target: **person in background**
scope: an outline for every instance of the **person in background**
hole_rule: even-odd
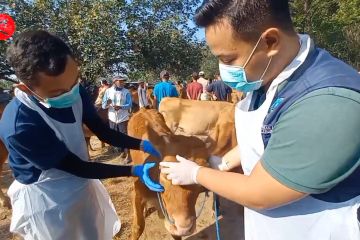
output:
[[[113,86],[105,91],[102,103],[102,109],[108,109],[108,116],[109,124],[110,128],[114,130],[122,133],[127,134],[127,128],[130,114],[129,110],[131,109],[132,103],[132,99],[131,94],[128,90],[124,88],[124,86],[126,79],[120,76],[115,76],[113,79]],[[125,157],[128,153],[128,149],[116,148],[117,150],[121,152],[121,157]]]
[[[212,93],[213,95],[213,100],[218,101],[230,101],[230,99],[232,91],[231,87],[230,87],[223,82],[221,78],[219,73],[218,73],[214,75],[214,80],[207,88],[207,92]]]
[[[174,85],[169,81],[170,77],[170,75],[168,71],[167,70],[163,70],[160,74],[161,82],[156,84],[154,88],[154,95],[156,102],[156,107],[158,110],[159,106],[159,105],[162,99],[166,97],[177,97],[179,96],[177,91]]]
[[[110,85],[106,79],[103,79],[100,81],[101,85],[99,88],[98,92],[98,96],[95,102],[95,107],[98,109],[102,107],[102,101],[106,91],[110,86]]]
[[[205,79],[205,75],[204,71],[200,71],[198,75],[199,77],[197,81],[199,83],[203,86],[203,92],[206,92],[206,89],[209,84],[209,80]]]
[[[208,81],[205,77],[205,75],[204,71],[200,71],[199,74],[199,78],[197,82],[200,83],[203,87],[203,92],[200,97],[200,100],[205,101],[209,101],[211,100],[211,96],[210,95],[207,91],[207,87],[209,84],[209,79]]]
[[[84,136],[83,123],[100,139],[110,145],[144,151],[159,158],[159,154],[149,141],[134,138],[110,129],[99,117],[92,101],[83,86],[79,85],[79,64],[70,49],[63,40],[43,30],[21,32],[7,49],[7,60],[20,82],[15,89],[15,96],[6,107],[0,121],[0,138],[9,152],[8,162],[15,179],[7,191],[11,200],[12,212],[10,231],[28,240],[45,239],[53,240],[76,239],[93,239],[110,240],[119,232],[121,224],[110,197],[102,183],[98,179],[137,176],[151,189],[155,190],[147,180],[150,176],[145,169],[156,165],[120,166],[89,161],[89,154]]]
[[[140,109],[144,108],[149,109],[149,103],[146,92],[147,89],[144,81],[143,80],[139,80],[141,81],[138,81],[139,86],[138,87],[138,91],[139,105]]]
[[[195,71],[192,75],[192,81],[187,87],[187,95],[189,99],[194,100],[200,100],[200,97],[203,92],[203,86],[199,83],[198,82],[199,76]]]
[[[187,98],[186,90],[186,86],[184,85],[182,81],[178,80],[175,83],[175,87],[177,91],[180,98],[185,99]]]

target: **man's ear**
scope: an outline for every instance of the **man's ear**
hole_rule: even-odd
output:
[[[280,37],[281,33],[280,33],[279,29],[275,28],[271,28],[267,30],[266,31],[263,35],[264,41],[265,42],[268,53],[267,52],[268,57],[272,57],[278,54],[280,46]]]
[[[32,91],[23,83],[21,82],[17,84],[12,85],[14,86],[12,87],[17,88],[22,91],[29,95],[33,95]]]

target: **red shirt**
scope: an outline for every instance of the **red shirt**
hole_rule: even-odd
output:
[[[187,93],[190,98],[190,99],[195,100],[199,100],[200,98],[200,96],[203,91],[203,87],[200,83],[196,82],[191,82],[193,83],[188,84],[187,89]]]

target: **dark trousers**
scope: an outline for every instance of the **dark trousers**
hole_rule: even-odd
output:
[[[119,123],[115,123],[109,120],[109,124],[110,128],[118,132],[120,132],[124,134],[127,134],[128,121],[123,122]],[[116,148],[121,152],[128,152],[128,150],[126,149],[120,148]]]

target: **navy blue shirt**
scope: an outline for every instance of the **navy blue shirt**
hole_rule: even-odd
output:
[[[207,91],[209,92],[213,92],[215,95],[217,99],[217,101],[225,101],[229,100],[227,98],[230,93],[231,95],[232,89],[228,86],[221,80],[217,80],[212,83],[207,87]]]
[[[13,170],[14,176],[18,181],[24,184],[30,184],[37,181],[42,171],[55,168],[65,171],[84,178],[104,178],[118,176],[127,176],[132,174],[129,168],[123,168],[115,170],[114,165],[110,170],[109,165],[85,162],[69,151],[64,143],[57,138],[55,132],[50,128],[39,114],[22,103],[15,97],[7,106],[0,121],[0,138],[4,143],[9,152],[9,166]],[[83,103],[83,121],[89,128],[93,132],[103,141],[113,146],[122,147],[133,149],[139,149],[141,140],[130,137],[112,130],[101,120],[83,87],[80,87],[80,92]],[[60,122],[67,123],[71,123],[75,122],[75,118],[71,108],[60,109],[52,108],[47,109],[34,99],[38,106],[42,108],[46,114]]]

